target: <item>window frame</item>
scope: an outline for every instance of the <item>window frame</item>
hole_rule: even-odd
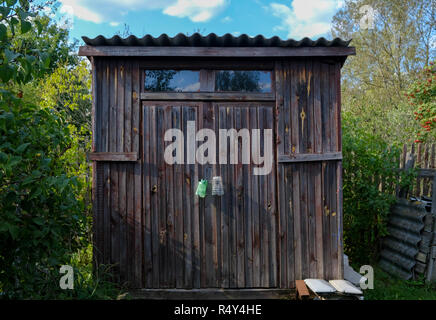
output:
[[[275,65],[273,61],[261,60],[254,61],[250,60],[234,60],[230,61],[195,59],[197,60],[147,59],[147,61],[140,61],[139,66],[141,85],[140,100],[151,100],[160,101],[164,100],[171,101],[184,100],[201,101],[265,101],[275,101],[276,82],[275,75]],[[200,72],[200,90],[195,92],[175,92],[171,91],[153,92],[145,91],[145,70],[170,70],[181,71],[183,70]],[[229,91],[215,91],[215,72],[224,70],[235,71],[269,71],[271,75],[271,92],[265,92]]]

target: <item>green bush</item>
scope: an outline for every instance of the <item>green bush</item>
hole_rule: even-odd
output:
[[[76,176],[68,175],[66,168],[70,159],[65,156],[67,151],[75,147],[70,127],[64,123],[60,114],[56,114],[51,110],[29,105],[21,105],[20,100],[7,93],[3,93],[0,108],[0,249],[0,281],[2,291],[12,297],[29,297],[43,295],[46,289],[43,284],[52,272],[59,274],[58,266],[69,261],[68,253],[73,252],[83,245],[86,234],[86,219],[84,204],[77,196],[81,193],[83,186]]]
[[[395,189],[398,185],[402,186],[410,183],[411,173],[399,173],[397,169],[400,149],[394,146],[390,146],[379,137],[361,128],[358,117],[345,113],[343,119],[343,203],[344,217],[343,221],[344,235],[344,250],[354,264],[367,264],[377,261],[380,250],[381,238],[387,234],[387,221],[391,207],[395,200]]]

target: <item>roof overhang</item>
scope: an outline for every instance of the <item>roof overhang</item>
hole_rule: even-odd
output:
[[[179,46],[175,47],[155,46],[92,46],[86,45],[79,48],[79,56],[98,57],[197,57],[250,58],[309,57],[340,57],[345,58],[350,55],[355,55],[356,51],[354,47],[185,47]]]

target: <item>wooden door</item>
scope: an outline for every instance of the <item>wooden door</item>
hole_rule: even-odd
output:
[[[254,164],[242,164],[242,138],[238,144],[238,164],[220,163],[218,153],[219,129],[270,129],[274,129],[274,104],[267,102],[221,102],[211,101],[148,101],[143,103],[143,172],[144,248],[145,288],[266,288],[277,287],[277,240],[276,165],[274,160],[271,172],[267,175],[253,175]],[[217,141],[216,163],[186,164],[187,126],[188,121],[195,121],[196,129],[209,128],[216,133]],[[177,127],[183,132],[185,157],[183,164],[166,164],[164,157],[165,148],[172,142],[164,142],[165,130]],[[222,176],[225,192],[223,196],[211,196],[209,187],[204,200],[194,194],[200,179],[207,179],[210,183],[213,176]],[[255,148],[254,152],[264,153],[263,142],[259,150]],[[197,147],[203,143],[196,142]]]

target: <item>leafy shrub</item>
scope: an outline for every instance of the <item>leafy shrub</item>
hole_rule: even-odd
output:
[[[83,202],[76,197],[83,188],[82,183],[74,176],[67,174],[68,160],[64,155],[69,149],[74,148],[71,130],[64,122],[60,114],[55,114],[52,110],[39,108],[31,105],[21,105],[20,100],[5,92],[0,103],[0,230],[0,280],[2,291],[12,295],[24,296],[41,295],[44,288],[41,284],[51,272],[59,272],[57,266],[69,260],[68,253],[76,250],[82,246],[86,230],[86,219]]]
[[[380,249],[380,239],[387,234],[387,221],[391,207],[395,200],[395,189],[399,182],[401,186],[409,184],[411,179],[410,173],[399,173],[397,169],[400,149],[389,145],[382,139],[361,128],[358,118],[346,113],[343,120],[343,201],[344,217],[343,221],[344,235],[344,250],[352,262],[360,264],[366,264],[377,260]]]

